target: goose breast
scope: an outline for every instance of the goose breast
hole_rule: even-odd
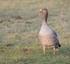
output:
[[[46,23],[43,23],[40,30],[39,35],[42,36],[48,36],[46,35],[51,36],[57,36],[56,32],[49,27]]]

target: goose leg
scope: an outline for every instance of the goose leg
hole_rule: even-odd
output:
[[[59,49],[57,48],[53,48],[53,53],[54,55],[58,53]]]
[[[55,55],[56,54],[56,50],[53,46],[53,54]]]
[[[43,52],[45,56],[45,51],[46,47],[44,45],[43,48]]]

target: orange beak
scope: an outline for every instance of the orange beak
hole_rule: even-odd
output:
[[[40,9],[40,13],[42,13],[42,9]]]

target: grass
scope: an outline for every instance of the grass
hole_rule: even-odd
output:
[[[70,22],[69,20],[70,14],[70,1],[68,0],[16,0],[18,1],[12,0],[0,0],[0,64],[70,64],[70,28],[69,30],[70,26],[70,24],[69,26]],[[61,46],[59,54],[55,55],[53,55],[51,50],[46,50],[46,55],[43,55],[42,49],[40,45],[39,44],[38,37],[38,33],[41,25],[41,21],[38,15],[39,9],[45,7],[47,7],[49,12],[49,16],[48,21],[49,26],[51,27],[59,33],[59,38],[62,45],[62,48]]]

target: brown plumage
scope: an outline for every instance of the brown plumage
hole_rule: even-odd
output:
[[[48,11],[45,7],[44,9],[40,9],[40,15],[41,15],[43,20],[41,28],[39,34],[39,39],[43,48],[44,55],[45,53],[45,48],[48,47],[46,48],[51,47],[52,47],[54,51],[54,55],[55,54],[57,49],[61,46],[59,42],[59,40],[56,32],[48,26],[47,21],[48,15]]]

